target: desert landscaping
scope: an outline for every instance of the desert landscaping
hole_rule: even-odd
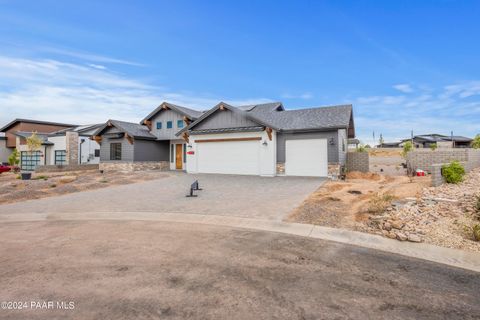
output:
[[[292,222],[309,223],[376,234],[401,241],[424,242],[446,247],[480,252],[480,242],[475,241],[473,228],[478,222],[480,207],[478,203],[480,192],[480,168],[475,169],[466,175],[465,180],[458,184],[444,184],[438,187],[430,187],[431,177],[408,177],[401,165],[402,159],[397,151],[377,149],[370,154],[371,173],[348,172],[345,181],[328,181],[306,199],[286,220]]]
[[[34,173],[31,180],[21,180],[18,174],[12,173],[6,173],[0,174],[0,204],[12,203],[22,201],[62,195],[89,190],[104,188],[112,186],[128,184],[162,178],[168,176],[168,173],[159,171],[147,171],[125,172],[120,171],[103,173],[98,170],[90,170],[88,171],[80,171],[45,173]]]

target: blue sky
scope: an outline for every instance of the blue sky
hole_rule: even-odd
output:
[[[109,118],[138,121],[164,100],[198,109],[208,109],[221,100],[235,104],[270,101],[282,101],[287,109],[349,103],[354,105],[357,136],[366,143],[372,143],[372,132],[382,133],[386,140],[395,140],[409,136],[411,130],[418,134],[433,132],[472,136],[480,132],[480,43],[477,38],[480,31],[480,1],[176,1],[0,1],[0,125],[16,117],[22,117],[78,123],[102,122]]]

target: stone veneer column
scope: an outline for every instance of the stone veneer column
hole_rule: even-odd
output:
[[[79,136],[77,132],[67,132],[66,135],[66,150],[67,164],[71,165],[75,165],[79,163],[79,153],[78,155],[79,147]]]

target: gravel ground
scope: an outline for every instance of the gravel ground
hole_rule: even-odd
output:
[[[32,180],[19,180],[17,174],[9,173],[0,174],[0,204],[11,203],[60,195],[108,187],[114,185],[128,184],[167,177],[168,173],[157,171],[121,172],[107,172],[102,174],[96,170],[90,171],[69,172],[57,173],[47,173],[33,174]]]
[[[84,222],[49,221],[0,224],[0,301],[74,301],[74,310],[0,310],[0,319],[455,319],[480,319],[480,277],[473,272],[368,249],[282,234],[198,225],[152,222]]]

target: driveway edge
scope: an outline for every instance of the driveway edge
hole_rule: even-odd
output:
[[[424,243],[401,242],[375,235],[342,229],[332,228],[309,224],[290,223],[284,222],[237,217],[210,215],[175,213],[133,212],[89,212],[80,214],[72,213],[40,214],[36,213],[28,214],[6,214],[0,215],[0,222],[55,221],[99,220],[154,221],[188,223],[196,223],[275,232],[331,241],[368,248],[415,258],[430,261],[473,271],[480,272],[480,254],[460,250],[441,247]]]

